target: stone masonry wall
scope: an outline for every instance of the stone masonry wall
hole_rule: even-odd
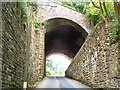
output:
[[[2,51],[0,51],[0,53],[4,53],[2,55],[2,66],[0,62],[0,64],[2,67],[2,87],[4,88],[13,87],[22,88],[23,86],[23,82],[26,81],[28,86],[26,87],[29,87],[37,82],[42,80],[45,74],[45,69],[44,50],[44,30],[41,22],[36,29],[35,25],[36,21],[35,22],[34,17],[36,17],[37,22],[40,22],[41,19],[40,19],[38,14],[34,12],[33,11],[34,6],[26,4],[27,3],[21,2],[3,2],[2,5]],[[0,78],[1,80],[1,76],[0,74]],[[40,13],[40,12],[41,11],[37,12]]]
[[[90,26],[89,21],[86,21],[85,16],[85,15],[79,12],[78,12],[74,9],[69,7],[69,8],[62,5],[62,4],[54,2],[47,0],[39,0],[38,5],[39,3],[39,12],[40,10],[39,14],[39,18],[43,19],[41,20],[43,21],[55,18],[64,18],[70,20],[71,20],[76,23],[77,23],[83,27],[88,33],[91,31],[91,27]]]
[[[23,16],[23,9],[20,5],[20,3],[16,2],[3,2],[2,5],[2,87],[4,88],[8,88],[8,87],[12,88],[13,87],[22,88],[23,84],[24,74],[25,63],[27,50],[27,40],[28,36],[27,35],[27,31],[25,27],[25,22],[27,22],[27,18]]]
[[[118,56],[118,43],[111,45],[110,44],[106,39],[108,35],[108,33],[106,29],[104,28],[104,24],[102,25],[97,28],[98,29],[93,30],[87,38],[85,42],[79,51],[74,58],[71,64],[68,69],[67,68],[66,75],[67,77],[75,79],[85,84],[90,86],[91,87],[100,88],[109,87],[119,87],[120,79],[120,72]]]
[[[44,51],[44,32],[42,24],[40,23],[39,14],[37,14],[41,11],[38,10],[38,12],[33,12],[33,15],[32,22],[33,20],[32,24],[31,35],[30,50],[29,64],[28,71],[29,71],[28,74],[28,83],[30,86],[36,83],[36,82],[40,82],[43,78],[45,74],[45,68],[44,64],[45,66]],[[36,29],[35,24],[36,22],[38,26],[37,27]]]
[[[2,87],[2,72],[1,74],[2,70],[2,38],[1,40],[2,36],[2,24],[1,26],[2,23],[1,18],[2,20],[1,15],[0,13],[0,90]],[[0,12],[1,14],[2,7],[2,3],[0,1]]]

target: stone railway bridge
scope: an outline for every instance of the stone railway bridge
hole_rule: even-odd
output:
[[[44,75],[45,77],[46,63],[45,58],[50,55],[54,53],[61,53],[71,58],[73,60],[65,73],[67,77],[74,79],[83,83],[91,87],[119,87],[120,83],[120,69],[119,65],[120,63],[118,59],[118,49],[115,44],[111,46],[106,39],[108,35],[108,33],[105,28],[104,23],[100,23],[98,27],[94,28],[90,25],[89,21],[85,21],[85,15],[69,7],[65,7],[58,3],[49,1],[44,2],[38,2],[38,9],[35,13],[33,7],[35,6],[27,5],[25,6],[29,16],[28,18],[24,17],[25,12],[23,12],[24,8],[21,6],[20,2],[4,2],[0,3],[1,7],[1,20],[2,28],[1,35],[2,39],[0,43],[1,48],[0,49],[0,64],[2,69],[0,75],[1,84],[3,88],[14,87],[22,87],[24,82],[28,82],[28,87],[43,79]]]

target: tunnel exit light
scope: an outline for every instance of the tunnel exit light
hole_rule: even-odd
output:
[[[65,75],[65,72],[69,66],[71,62],[71,59],[66,56],[62,54],[53,54],[49,56],[46,58],[46,70],[50,72],[52,76],[53,75]]]

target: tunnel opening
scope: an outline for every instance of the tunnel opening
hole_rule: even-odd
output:
[[[46,63],[47,65],[48,60],[47,62],[47,58],[46,56],[48,56],[54,53],[61,53],[67,56],[72,60],[75,56],[85,41],[86,38],[88,34],[81,26],[74,22],[70,20],[63,18],[53,18],[49,20],[47,20],[47,24],[45,26],[46,30],[45,37],[45,51]],[[65,59],[63,62],[64,64]],[[57,63],[57,60],[56,61]]]
[[[65,72],[70,64],[72,60],[71,59],[71,58],[61,53],[55,53],[48,55],[46,58],[46,75],[49,76],[65,76]]]
[[[85,40],[85,39],[79,31],[75,31],[77,30],[73,27],[68,25],[61,25],[59,26],[58,26],[50,31],[49,33],[46,33],[46,55],[48,55],[50,53],[64,53],[66,55],[70,56],[71,58],[75,56],[75,55],[78,51],[82,45]]]

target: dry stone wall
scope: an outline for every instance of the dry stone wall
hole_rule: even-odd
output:
[[[20,7],[20,3],[19,3],[6,2],[2,3],[2,35],[2,86],[3,88],[14,87],[21,88],[23,85],[24,73],[25,63],[27,50],[27,31],[23,22],[27,22],[27,19],[23,17],[23,10],[21,6]]]
[[[2,39],[0,39],[0,90],[2,87],[2,72],[1,74],[2,70]],[[2,24],[1,26],[2,23],[1,18],[1,14],[0,15],[0,38],[2,38]],[[2,3],[0,1],[0,13],[1,13],[2,7]]]
[[[39,21],[39,16],[37,13],[33,15],[33,9],[32,9],[34,6],[26,4],[27,3],[21,2],[2,2],[2,15],[1,13],[2,19],[2,40],[2,44],[0,44],[2,50],[0,52],[1,55],[0,60],[2,57],[2,62],[0,62],[0,66],[2,66],[2,73],[0,73],[0,80],[2,83],[2,87],[5,88],[13,88],[11,87],[22,88],[23,86],[23,82],[26,81],[28,86],[26,87],[29,87],[39,81],[41,81],[45,74],[45,69],[44,50],[44,30],[41,22],[39,26],[36,31],[34,17],[32,16],[35,16],[39,23],[41,19]],[[39,10],[38,14],[40,12]]]
[[[71,64],[68,69],[67,68],[66,75],[67,77],[75,79],[85,84],[91,86],[89,87],[101,88],[108,87],[110,88],[115,87],[119,87],[120,79],[120,72],[118,56],[118,51],[119,49],[117,45],[118,45],[118,43],[111,45],[110,44],[106,39],[108,35],[108,34],[107,30],[104,27],[104,25],[102,25],[97,28],[98,29],[93,30],[87,38],[85,42],[77,54],[74,58]]]

